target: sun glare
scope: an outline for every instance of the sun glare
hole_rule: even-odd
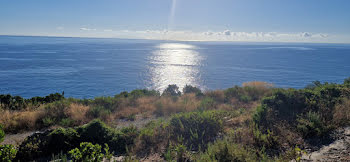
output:
[[[154,51],[150,59],[153,66],[149,68],[152,73],[153,86],[150,88],[156,88],[161,91],[165,89],[169,84],[176,84],[182,89],[186,84],[190,85],[199,86],[198,76],[199,74],[199,66],[201,63],[202,58],[200,54],[196,50],[195,52],[196,47],[192,45],[177,43],[166,43],[158,45],[159,50]]]

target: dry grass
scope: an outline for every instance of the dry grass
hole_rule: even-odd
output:
[[[333,122],[337,125],[343,125],[350,124],[350,99],[348,98],[344,98],[346,99],[343,99],[342,103],[336,106],[334,111],[333,118]]]
[[[214,99],[216,102],[223,103],[225,100],[225,94],[223,90],[216,90],[212,91],[208,91],[204,94],[207,96]]]
[[[254,81],[250,82],[245,82],[241,85],[244,87],[253,87],[262,89],[266,89],[273,88],[274,86],[273,84],[265,82],[259,81]]]
[[[200,105],[200,101],[196,98],[195,94],[186,94],[180,97],[163,97],[161,98],[155,103],[156,109],[154,112],[156,115],[161,116],[168,116],[175,113],[184,112],[188,112],[196,110],[199,106]]]
[[[65,115],[69,118],[75,121],[75,125],[78,125],[83,124],[89,121],[89,119],[87,119],[87,113],[90,108],[89,106],[85,106],[80,104],[73,103],[69,105],[71,106],[65,108],[64,111]]]
[[[49,126],[60,125],[63,120],[71,120],[70,126],[84,124],[95,118],[99,118],[105,122],[109,123],[115,121],[115,119],[121,119],[125,118],[129,119],[135,118],[135,116],[141,116],[145,118],[153,116],[169,116],[175,113],[196,111],[199,108],[224,110],[228,111],[240,108],[250,109],[255,106],[258,101],[241,102],[235,97],[226,98],[224,90],[205,91],[204,96],[199,96],[193,93],[189,93],[178,96],[145,96],[137,98],[128,97],[115,98],[106,99],[105,103],[114,102],[110,107],[108,104],[93,103],[88,106],[73,101],[67,100],[41,105],[38,107],[34,107],[29,105],[27,109],[20,111],[3,111],[0,115],[0,124],[3,124],[6,130],[14,132],[18,131],[38,129],[44,126]],[[273,85],[265,82],[249,82],[242,85],[246,87],[257,87],[252,89],[249,88],[241,90],[248,95],[263,92],[269,88],[273,87]],[[45,124],[46,120],[51,120],[51,123]],[[257,88],[261,89],[261,91],[256,89]]]
[[[5,110],[0,113],[0,123],[4,126],[4,130],[7,132],[9,132],[13,133],[19,130],[23,130],[36,129],[37,127],[37,121],[43,117],[45,113],[44,112],[42,109],[39,109],[34,111],[30,110],[18,111],[13,111]]]

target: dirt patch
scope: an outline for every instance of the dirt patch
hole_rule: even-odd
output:
[[[34,131],[31,131],[22,133],[14,134],[6,134],[6,135],[3,142],[0,144],[7,144],[18,145],[22,143],[26,137],[27,137],[33,134],[34,133],[36,132]]]

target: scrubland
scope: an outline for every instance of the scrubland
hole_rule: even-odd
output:
[[[93,99],[85,99],[65,98],[63,94],[56,93],[45,97],[36,97],[29,99],[24,99],[18,96],[0,95],[0,122],[1,126],[0,139],[6,134],[13,134],[42,129],[43,133],[36,133],[28,137],[21,143],[17,145],[0,145],[0,161],[12,160],[17,161],[46,161],[50,160],[63,161],[100,161],[104,160],[145,161],[150,158],[157,161],[282,161],[299,160],[304,153],[306,148],[314,148],[332,140],[329,134],[333,130],[350,125],[350,78],[345,80],[342,84],[314,82],[303,89],[289,89],[277,88],[268,83],[255,81],[223,90],[212,90],[203,92],[196,87],[186,86],[181,92],[176,85],[170,85],[163,93],[146,89],[123,92],[112,97],[97,97]],[[137,121],[150,118],[156,118],[142,127],[130,126],[117,129],[118,121]]]

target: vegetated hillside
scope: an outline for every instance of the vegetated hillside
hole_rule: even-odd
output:
[[[316,149],[321,145],[333,141],[329,133],[336,129],[350,125],[350,78],[339,84],[314,82],[303,89],[287,89],[275,88],[270,84],[262,82],[251,82],[228,89],[203,92],[196,87],[186,86],[181,93],[176,85],[170,85],[162,94],[153,90],[136,90],[129,92],[123,92],[113,97],[100,97],[93,99],[82,99],[64,98],[64,94],[54,94],[41,98],[23,99],[17,96],[1,95],[0,100],[1,109],[0,120],[3,130],[7,133],[16,133],[32,130],[48,130],[41,133],[36,133],[28,137],[19,146],[2,145],[0,149],[0,160],[31,161],[29,160],[44,161],[50,160],[97,161],[105,160],[144,161],[149,160],[164,161],[281,161],[300,160],[305,150]],[[130,126],[117,129],[118,121],[137,121],[157,117],[144,126],[140,127]],[[4,135],[0,130],[0,140]]]

